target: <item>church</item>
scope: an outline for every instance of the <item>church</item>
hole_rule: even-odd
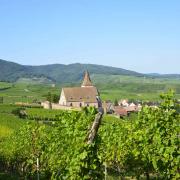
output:
[[[101,104],[100,95],[96,87],[92,84],[88,71],[85,71],[83,80],[81,86],[82,87],[72,87],[62,88],[61,94],[60,96],[59,105],[63,106],[74,107],[83,107],[92,106],[97,108],[101,107]]]

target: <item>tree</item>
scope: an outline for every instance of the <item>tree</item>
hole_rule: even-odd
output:
[[[118,104],[118,100],[116,99],[115,99],[114,104],[116,106],[120,105]]]
[[[60,99],[59,95],[55,94],[50,95],[52,96],[52,102],[54,103],[58,103],[59,101],[59,97]]]
[[[46,96],[46,100],[50,102],[52,101],[51,97],[51,93],[49,91],[47,95],[44,96]]]
[[[59,95],[55,94],[53,94],[50,92],[49,91],[47,95],[44,96],[46,96],[46,100],[53,103],[58,103],[59,99]]]

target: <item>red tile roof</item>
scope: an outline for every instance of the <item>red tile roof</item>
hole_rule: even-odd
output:
[[[115,106],[114,109],[114,113],[117,115],[123,116],[127,116],[128,114],[127,110],[122,107],[118,106]]]
[[[69,102],[82,102],[97,103],[97,101],[96,97],[100,95],[99,94],[96,87],[74,87],[70,88],[64,88],[62,89],[64,92],[65,97],[68,103]]]

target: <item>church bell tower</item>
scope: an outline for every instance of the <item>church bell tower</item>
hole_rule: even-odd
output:
[[[88,71],[85,71],[84,76],[83,83],[82,81],[81,87],[93,87],[93,85],[90,78],[89,73]]]

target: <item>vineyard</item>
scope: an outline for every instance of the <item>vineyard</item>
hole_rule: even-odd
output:
[[[109,116],[105,116],[98,122],[101,122],[98,130],[95,134],[92,143],[88,143],[88,138],[98,113],[94,108],[85,108],[81,111],[70,111],[48,110],[37,108],[18,107],[13,105],[1,105],[0,108],[0,164],[0,172],[12,175],[18,179],[70,179],[74,180],[83,179],[104,179],[108,180],[115,179],[176,179],[180,178],[179,173],[179,166],[180,162],[179,153],[179,126],[180,120],[179,105],[172,91],[167,94],[161,95],[162,101],[159,108],[144,107],[137,117],[132,120],[113,118]],[[3,128],[9,128],[9,133],[2,135]],[[45,121],[55,122],[51,124],[42,123]],[[25,116],[21,116],[23,111]]]
[[[58,119],[58,117],[63,116],[65,115],[63,114],[67,114],[67,111],[63,111],[50,109],[51,110],[45,109],[33,108],[30,108],[26,109],[26,111],[28,119],[42,121],[57,121]]]
[[[11,83],[1,82],[0,83],[0,91],[3,90],[4,90],[8,89],[12,87],[12,84]]]

